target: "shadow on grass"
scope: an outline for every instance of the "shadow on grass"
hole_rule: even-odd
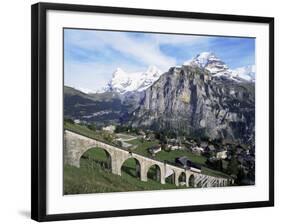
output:
[[[126,173],[132,177],[136,178],[140,178],[140,177],[137,173],[136,168],[134,168],[126,166],[122,166],[122,171]]]

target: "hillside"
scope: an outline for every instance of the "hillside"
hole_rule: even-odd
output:
[[[94,153],[94,150],[90,150],[84,154],[80,161],[81,167],[79,168],[74,167],[70,166],[64,166],[64,194],[73,194],[90,193],[123,192],[133,191],[154,190],[177,189],[187,187],[176,187],[176,185],[168,183],[162,184],[156,180],[150,179],[146,182],[141,181],[133,175],[133,171],[135,168],[133,163],[128,160],[124,166],[122,172],[122,176],[118,176],[113,174],[102,166],[100,161],[104,160],[104,156],[100,153],[100,154]],[[95,159],[89,159],[89,155],[93,154]]]
[[[109,92],[94,94],[87,94],[68,86],[64,86],[64,114],[66,118],[77,119],[90,123],[94,121],[97,125],[112,124],[119,123],[120,114],[126,113],[129,109],[129,105],[123,104],[118,94]]]

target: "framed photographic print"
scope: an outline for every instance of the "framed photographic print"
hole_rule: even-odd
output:
[[[274,206],[274,31],[274,18],[143,9],[45,3],[39,3],[32,6],[32,218],[38,221],[44,221],[91,218],[168,213],[269,206]]]

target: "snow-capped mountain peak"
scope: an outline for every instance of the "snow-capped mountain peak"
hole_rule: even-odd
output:
[[[222,72],[228,69],[228,66],[213,53],[211,52],[202,52],[192,59],[188,61],[184,62],[184,65],[195,66],[199,66],[197,67],[203,68],[207,70],[212,74],[215,74],[219,72]]]
[[[152,85],[156,80],[158,80],[162,73],[156,66],[149,66],[147,70],[144,72],[139,72],[129,73],[120,68],[118,68],[114,71],[112,75],[112,79],[110,80],[105,88],[105,91],[110,91],[117,92],[123,94],[127,92],[131,92],[135,91],[140,92],[146,89]]]
[[[213,77],[223,77],[231,79],[237,81],[249,81],[254,82],[255,80],[255,65],[240,67],[241,68],[231,69],[227,66],[227,64],[217,57],[214,53],[210,52],[202,52],[195,57],[183,63],[184,66],[197,66],[201,68],[205,69],[209,71]]]

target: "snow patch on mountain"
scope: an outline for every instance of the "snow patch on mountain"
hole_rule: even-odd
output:
[[[233,76],[236,76],[245,80],[254,82],[255,80],[255,76],[256,70],[255,65],[249,65],[251,66],[246,66],[238,68],[232,71]]]
[[[228,66],[222,61],[218,58],[217,59],[216,55],[211,52],[202,52],[192,59],[188,61],[184,62],[184,65],[195,66],[199,66],[197,67],[203,68],[207,70],[212,74],[215,74],[219,72],[224,72],[222,71],[228,70]]]
[[[119,68],[116,69],[112,76],[112,78],[104,89],[104,91],[108,91],[117,92],[122,94],[135,91],[139,92],[143,91],[149,87],[156,81],[158,80],[162,73],[162,71],[155,66],[149,66],[147,70],[144,72],[139,72],[129,73],[124,71],[123,69]]]
[[[205,69],[209,71],[213,77],[223,77],[231,79],[237,81],[241,82],[242,81],[249,81],[254,82],[255,80],[255,67],[254,65],[242,67],[235,69],[231,69],[220,59],[213,53],[211,52],[202,52],[192,59],[187,61],[182,64],[185,66],[197,66],[201,68]]]

